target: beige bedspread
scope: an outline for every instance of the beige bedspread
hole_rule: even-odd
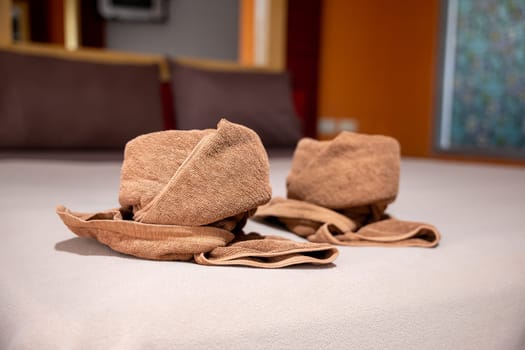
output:
[[[276,270],[266,270],[243,267],[204,267],[192,263],[148,261],[119,254],[93,240],[73,236],[62,224],[53,211],[57,202],[85,211],[117,206],[120,162],[68,154],[67,158],[80,160],[52,160],[11,154],[0,159],[0,349],[409,349],[525,349],[525,169],[410,159],[402,160],[400,196],[389,209],[391,215],[434,223],[444,236],[436,249],[368,247],[340,247],[340,255],[334,265],[326,267],[301,266]],[[271,180],[275,195],[285,195],[285,178],[290,166],[290,157],[275,157],[271,158]],[[251,221],[246,229],[298,240],[302,238],[276,228],[270,228]]]

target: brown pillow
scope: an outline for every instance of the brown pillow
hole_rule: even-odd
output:
[[[172,81],[175,109],[175,124],[177,128],[185,130],[213,128],[221,118],[226,118],[230,121],[244,125],[252,129],[258,133],[266,147],[285,148],[294,147],[301,136],[301,126],[293,107],[289,77],[287,73],[269,72],[258,70],[241,70],[200,68],[171,61]]]
[[[162,129],[162,112],[160,90],[159,71],[156,65],[143,65],[98,63],[31,54],[24,54],[0,50],[0,147],[9,148],[123,148],[128,140],[138,135]]]

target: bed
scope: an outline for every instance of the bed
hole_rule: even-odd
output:
[[[62,204],[79,211],[90,211],[117,206],[121,155],[110,153],[25,153],[5,152],[0,155],[0,203],[2,250],[0,257],[0,349],[321,349],[525,349],[525,229],[523,223],[525,207],[525,168],[468,164],[406,158],[402,160],[400,194],[388,211],[396,217],[432,223],[441,230],[442,240],[436,249],[411,248],[340,247],[340,254],[333,265],[323,267],[301,266],[271,270],[242,267],[213,267],[184,262],[165,262],[142,260],[117,253],[93,240],[74,236],[62,223],[54,212],[55,205]],[[274,195],[285,195],[285,178],[291,162],[290,152],[271,153],[271,179]],[[249,220],[246,230],[278,235],[295,240],[302,239],[280,229]]]

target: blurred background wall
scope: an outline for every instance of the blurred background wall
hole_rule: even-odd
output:
[[[523,65],[525,48],[525,3],[521,0],[402,0],[170,0],[167,21],[159,23],[105,20],[97,12],[96,0],[0,0],[0,17],[7,18],[5,14],[11,3],[26,9],[28,26],[26,36],[29,41],[64,44],[65,4],[77,3],[80,9],[80,45],[105,49],[229,60],[246,65],[257,64],[290,72],[294,90],[294,98],[302,116],[307,122],[306,135],[328,139],[345,130],[392,135],[400,141],[404,156],[433,156],[446,154],[517,158],[525,158],[525,102]],[[442,96],[454,96],[455,117],[450,124],[456,129],[450,130],[452,143],[467,141],[470,148],[447,149],[442,147]],[[446,48],[455,48],[457,38],[459,47],[452,55],[459,58],[452,70],[459,72],[444,85]],[[0,39],[6,40],[5,19],[0,28]],[[458,17],[450,20],[450,9],[456,11]],[[449,34],[450,28],[461,31]],[[262,57],[258,50],[266,49]],[[468,75],[484,78],[470,79]]]
[[[239,28],[239,0],[171,0],[169,4],[168,20],[164,23],[143,23],[116,21],[106,21],[106,48],[118,50],[164,54],[175,56],[187,56],[231,60],[237,60]]]

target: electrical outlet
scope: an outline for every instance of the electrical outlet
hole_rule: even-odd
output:
[[[353,118],[343,118],[338,120],[338,131],[346,131],[357,132],[358,130],[358,123],[357,119]]]
[[[321,140],[326,140],[331,139],[337,136],[340,132],[344,131],[357,132],[358,130],[358,123],[357,119],[353,118],[343,117],[321,117],[318,121],[318,135]]]
[[[337,132],[336,121],[334,118],[328,117],[323,117],[318,120],[318,131],[320,135],[329,135],[333,134]]]

